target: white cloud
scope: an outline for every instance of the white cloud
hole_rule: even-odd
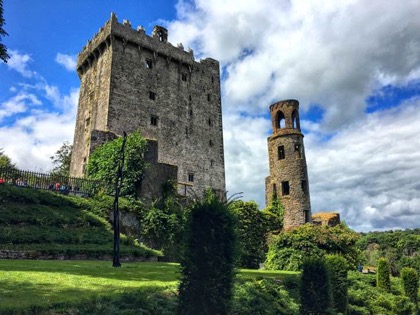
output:
[[[244,200],[253,199],[264,206],[264,179],[268,175],[267,138],[271,124],[268,117],[268,106],[277,100],[293,98],[300,100],[302,114],[316,103],[324,112],[321,122],[302,121],[302,127],[306,130],[305,141],[308,160],[313,211],[337,210],[352,227],[360,230],[414,226],[420,219],[417,195],[420,189],[420,161],[416,148],[420,144],[415,135],[419,133],[419,103],[418,99],[389,110],[366,115],[366,99],[386,84],[402,87],[420,81],[420,47],[418,9],[417,1],[405,2],[376,0],[370,1],[350,0],[334,1],[278,0],[212,1],[178,1],[178,20],[167,23],[171,42],[180,42],[193,48],[197,58],[210,57],[220,60],[224,74],[222,85],[224,113],[224,132],[227,187],[230,193],[244,192]]]
[[[29,54],[20,54],[18,51],[14,50],[9,50],[10,59],[9,59],[7,64],[8,68],[14,70],[18,72],[23,76],[27,78],[33,77],[37,73],[28,69],[28,63],[32,60]]]
[[[5,118],[21,113],[25,112],[30,105],[40,105],[41,103],[37,97],[33,94],[30,94],[25,92],[21,92],[8,100],[0,104],[0,122]]]
[[[64,112],[51,112],[40,109],[32,112],[28,115],[22,118],[17,119],[13,125],[0,127],[0,143],[5,152],[19,168],[42,171],[47,171],[51,169],[52,165],[49,157],[53,155],[56,150],[60,148],[64,141],[68,141],[72,142],[73,138],[75,122],[75,115],[77,107],[78,94],[79,90],[72,90],[69,95],[62,95],[59,100],[63,107],[69,108]]]
[[[59,53],[57,53],[55,60],[57,63],[63,66],[64,66],[67,71],[74,71],[76,70],[77,60],[77,56],[72,55],[68,55]]]
[[[360,1],[352,0],[342,1],[270,0],[266,1],[250,0],[243,2],[219,0],[215,1],[196,0],[193,5],[188,1],[178,3],[179,20],[168,24],[171,38],[193,47],[199,57],[210,56],[220,60],[228,75],[223,87],[225,92],[224,104],[253,114],[264,111],[269,104],[280,99],[291,98],[299,99],[303,111],[315,102],[326,110],[322,128],[333,130],[358,119],[365,109],[365,100],[373,89],[387,83],[400,83],[419,79],[420,67],[420,48],[418,6],[416,1],[407,2],[388,0]]]

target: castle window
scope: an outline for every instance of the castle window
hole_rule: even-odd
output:
[[[181,76],[181,80],[183,81],[187,81],[188,75],[186,73],[182,73]]]
[[[212,126],[212,121],[210,117],[208,120],[208,125],[211,126]]]
[[[274,199],[275,198],[277,197],[277,188],[276,184],[273,184],[272,189],[273,189],[272,193]]]
[[[304,210],[304,221],[305,223],[310,222],[309,211],[310,210]]]
[[[207,94],[207,101],[209,101],[210,103],[211,99],[211,95],[209,94]]]
[[[153,61],[150,59],[146,59],[146,68],[151,69],[153,68]]]
[[[307,194],[308,188],[307,182],[306,180],[302,180],[301,183],[301,187],[304,194]]]
[[[88,128],[90,124],[90,117],[88,117],[87,119],[86,117],[85,124],[85,128]]]
[[[276,127],[279,128],[285,128],[285,117],[282,111],[278,111],[276,115]]]
[[[193,110],[191,108],[189,111],[189,115],[192,116],[193,116]]]
[[[285,153],[284,146],[282,145],[280,146],[278,146],[278,160],[285,159]]]
[[[284,181],[283,183],[282,181],[282,193],[283,197],[284,195],[288,195],[290,194],[290,190],[289,183],[288,181]]]
[[[151,91],[149,91],[149,99],[151,100],[155,100],[156,98],[156,93],[155,93]]]
[[[212,75],[211,79],[212,85],[214,82],[214,77]]]
[[[151,125],[156,126],[157,126],[158,121],[158,117],[156,116],[151,116]]]
[[[189,102],[192,102],[192,97],[193,96],[189,95]]]
[[[214,144],[212,140],[210,140],[209,143],[210,147],[213,147]]]
[[[298,158],[302,158],[302,148],[300,144],[295,144],[294,147],[295,152],[297,152],[298,156]]]
[[[299,115],[297,110],[294,110],[292,114],[292,127],[295,129],[300,129]]]
[[[194,173],[189,173],[188,176],[188,182],[194,182]]]
[[[210,166],[213,167],[215,163],[216,162],[212,159],[210,162]]]

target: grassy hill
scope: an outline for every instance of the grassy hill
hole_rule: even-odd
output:
[[[48,191],[38,190],[31,188],[0,185],[0,258],[30,258],[59,259],[107,259],[112,256],[113,242],[113,233],[111,225],[107,220],[108,212],[112,207],[112,198],[90,199],[67,196]],[[134,240],[122,235],[120,251],[122,259],[152,259],[162,254],[139,244]]]

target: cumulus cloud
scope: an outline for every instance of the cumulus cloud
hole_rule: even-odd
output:
[[[417,146],[419,100],[415,98],[404,104],[392,103],[395,108],[367,114],[382,107],[369,108],[366,100],[374,94],[378,94],[384,86],[417,86],[420,79],[420,40],[418,33],[420,22],[417,16],[418,6],[417,2],[343,0],[339,1],[269,0],[265,1],[245,0],[241,2],[220,0],[210,1],[181,1],[177,5],[178,19],[167,23],[171,40],[192,47],[197,58],[212,57],[221,61],[224,120],[226,175],[228,189],[230,193],[244,192],[244,200],[254,199],[264,207],[264,179],[268,175],[267,138],[270,133],[271,122],[268,117],[268,106],[274,102],[283,99],[294,98],[300,100],[301,116],[316,107],[321,114],[315,121],[310,116],[300,124],[306,133],[305,141],[309,171],[313,212],[323,210],[340,212],[349,225],[360,230],[412,227],[420,220],[418,193],[420,186]]]
[[[10,59],[8,60],[7,67],[18,72],[23,76],[27,78],[33,77],[33,76],[37,73],[28,69],[28,63],[32,60],[29,54],[20,54],[18,51],[14,50],[9,50]]]
[[[418,35],[420,20],[417,16],[418,6],[417,2],[385,1],[312,1],[297,0],[293,1],[273,0],[264,1],[246,0],[239,5],[236,1],[212,1],[196,0],[193,5],[187,1],[181,1],[178,6],[181,19],[169,24],[170,34],[177,41],[184,41],[185,45],[193,47],[199,56],[211,56],[221,61],[227,74],[224,86],[225,104],[252,113],[265,110],[267,104],[279,99],[292,98],[300,99],[302,110],[307,110],[311,104],[317,104],[325,109],[323,128],[333,130],[358,119],[365,109],[365,99],[375,87],[419,78],[420,66],[420,39]]]
[[[75,71],[76,69],[77,61],[77,57],[73,55],[69,55],[58,53],[57,54],[55,60],[58,64],[62,65],[68,71]]]
[[[26,78],[31,78],[31,83],[20,83],[9,90],[15,95],[0,104],[0,123],[7,118],[9,120],[0,127],[0,143],[5,152],[19,168],[32,170],[47,171],[53,167],[49,158],[61,146],[64,141],[73,139],[74,125],[76,115],[79,89],[73,89],[67,94],[61,93],[58,87],[50,84],[40,75],[31,70],[28,66],[30,59],[29,54],[20,54],[13,52],[14,59],[11,68],[18,71]],[[19,60],[23,61],[20,65],[16,62]]]

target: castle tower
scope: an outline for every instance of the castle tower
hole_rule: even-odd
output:
[[[78,55],[77,70],[81,83],[70,173],[74,176],[83,176],[91,152],[97,145],[123,134],[139,130],[144,137],[157,143],[157,163],[177,166],[177,180],[183,193],[188,190],[192,195],[199,195],[208,187],[225,192],[225,179],[219,61],[209,58],[196,62],[192,50],[185,51],[182,45],[173,46],[168,40],[168,30],[156,25],[151,36],[146,35],[143,27],[132,28],[129,21],[119,22],[113,13],[110,19],[87,44]]]
[[[311,211],[308,179],[303,138],[300,128],[299,113],[299,102],[296,100],[285,100],[273,104],[270,107],[273,134],[267,139],[268,143],[269,167],[270,175],[266,179],[266,205],[270,205],[274,197],[278,197],[284,207],[284,216],[283,225],[285,230],[299,226],[307,222],[311,222]]]

